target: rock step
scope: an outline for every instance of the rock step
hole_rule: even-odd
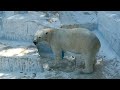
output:
[[[30,43],[24,42],[10,41],[4,40],[0,40],[0,71],[14,71],[12,72],[17,71],[37,71],[35,72],[39,71],[38,72],[42,71],[42,65],[40,63],[40,58],[37,52],[37,50],[35,46]]]
[[[38,60],[31,58],[27,57],[29,58],[25,57],[21,58],[23,57],[0,57],[0,71],[12,71],[10,72],[19,71],[24,71],[28,72],[33,71],[40,72],[41,70],[41,64],[39,62],[39,58]]]

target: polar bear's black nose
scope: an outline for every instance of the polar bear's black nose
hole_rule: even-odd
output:
[[[36,45],[38,43],[35,41],[32,42]]]

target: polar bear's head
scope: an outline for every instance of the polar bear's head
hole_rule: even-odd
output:
[[[35,34],[33,42],[36,46],[39,42],[45,41],[48,41],[50,39],[51,35],[51,33],[53,30],[49,28],[46,29],[38,30]]]

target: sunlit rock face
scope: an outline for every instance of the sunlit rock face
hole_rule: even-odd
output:
[[[32,39],[33,34],[37,31],[38,26],[36,23],[29,21],[33,19],[37,19],[36,17],[32,17],[31,15],[24,14],[26,15],[22,14],[24,15],[18,14],[8,17],[4,18],[3,21],[3,29],[1,33],[2,33],[1,38],[3,38],[11,40],[16,40],[20,41],[18,40],[23,41],[31,41]]]
[[[74,25],[74,24],[79,26],[82,27],[87,28],[92,31],[96,29],[97,29],[97,13],[94,11],[63,11],[59,12],[60,16],[59,15],[61,23],[63,25]]]
[[[27,11],[14,11],[14,14],[27,14],[29,12]]]
[[[0,31],[1,35],[0,38],[4,38],[12,40],[18,40],[27,41],[31,41],[35,32],[39,29],[37,28],[41,29],[46,27],[50,27],[59,28],[63,25],[73,25],[73,26],[77,25],[77,27],[81,26],[87,28],[91,30],[93,30],[97,28],[97,22],[96,13],[92,11],[60,11],[37,11],[39,12],[31,11],[3,11],[2,13],[1,11],[1,16],[3,16],[4,18],[1,17],[0,20],[1,23],[0,24],[1,25],[0,28],[1,29]]]
[[[14,11],[3,11],[3,16],[6,18],[14,15]]]
[[[24,42],[10,41],[4,40],[0,40],[0,71],[8,71],[13,72],[17,71],[22,72],[31,72],[29,71],[36,72],[41,72],[43,71],[42,64],[40,62],[40,58],[37,51],[36,47],[33,45],[31,45],[31,43]]]
[[[119,11],[115,12],[117,11],[108,11],[110,12],[106,11],[99,11],[98,14],[98,30],[101,32],[104,37],[108,42],[111,46],[111,48],[113,48],[116,53],[120,56],[120,12]]]
[[[32,42],[33,38],[34,35],[37,30],[39,29],[39,30],[46,27],[58,27],[60,26],[60,22],[57,16],[53,15],[51,17],[47,17],[46,18],[45,13],[39,12],[32,12],[22,11],[24,12],[20,11],[14,11],[16,12],[12,11],[11,12],[9,11],[7,12],[6,10],[4,13],[4,18],[2,18],[2,24],[3,22],[2,29],[0,32],[1,35],[0,38],[4,38],[7,39],[12,40],[27,41]]]
[[[0,11],[0,31],[2,31],[3,22],[4,12],[5,11]]]

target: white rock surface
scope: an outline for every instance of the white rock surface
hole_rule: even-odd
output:
[[[63,11],[59,12],[60,16],[59,15],[61,23],[63,25],[65,25],[78,24],[82,26],[91,30],[93,30],[97,28],[97,16],[95,12],[93,11]]]
[[[108,42],[111,46],[111,49],[112,47],[119,56],[120,56],[120,12],[118,12],[110,11],[112,12],[108,11],[110,12],[105,11],[102,11],[98,12],[98,30],[102,33],[104,37]]]
[[[11,40],[17,40],[26,41],[30,41],[30,43],[33,39],[33,36],[38,29],[38,28],[40,29],[44,27],[44,26],[48,27],[52,27],[56,26],[54,27],[60,26],[60,23],[58,18],[57,17],[53,17],[49,19],[50,18],[43,17],[43,15],[41,14],[34,14],[36,13],[32,14],[33,13],[29,14],[31,13],[27,14],[18,14],[11,16],[3,18],[3,30],[1,31],[0,32],[1,35],[0,38],[3,38]],[[49,20],[54,20],[51,22],[47,21]]]
[[[3,17],[1,21],[2,23],[0,29],[1,29],[0,32],[1,35],[0,38],[4,38],[6,39],[13,40],[30,41],[31,43],[34,33],[38,30],[38,26],[40,29],[46,26],[47,27],[61,28],[59,27],[62,25],[75,24],[79,24],[84,27],[89,28],[91,30],[96,29],[97,27],[97,21],[96,14],[94,12],[90,11],[86,12],[80,11],[64,11],[52,12],[48,11],[48,12],[43,11],[43,12],[28,11],[28,13],[21,12],[17,11],[4,11],[4,19]],[[24,14],[21,14],[22,13]]]
[[[21,72],[26,71],[28,72],[33,71],[38,72],[42,72],[42,68],[43,69],[41,64],[40,63],[40,58],[37,52],[37,50],[34,45],[30,44],[32,43],[22,42],[10,41],[4,40],[0,40],[0,71],[8,71],[12,72],[17,71],[23,71]]]
[[[95,13],[96,12],[88,11],[61,11],[60,14],[60,19],[63,24],[63,25],[68,24],[68,25],[71,24],[76,24],[81,23],[79,24],[92,23],[97,23],[97,17]]]
[[[4,17],[6,17],[6,18],[14,15],[14,11],[3,11]]]

